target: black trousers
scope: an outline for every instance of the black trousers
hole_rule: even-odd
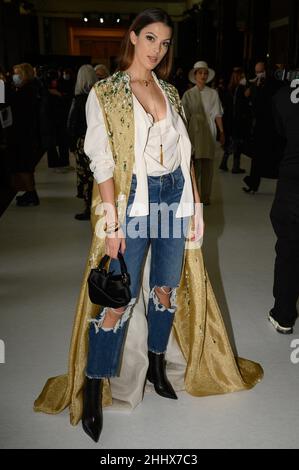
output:
[[[243,181],[247,184],[248,187],[254,191],[258,191],[261,181],[260,171],[258,157],[253,157],[251,163],[250,175],[246,176]]]
[[[296,305],[299,297],[299,191],[299,181],[290,181],[286,180],[278,182],[275,198],[270,215],[272,224],[277,238],[273,293],[275,300],[274,307],[272,311],[272,315],[281,325],[286,327],[293,326],[297,317]]]
[[[57,123],[55,130],[55,137],[53,137],[53,142],[51,146],[48,146],[47,152],[48,160],[48,167],[51,168],[69,166],[69,144],[67,130],[65,125]],[[58,146],[59,153],[58,154],[56,146]]]

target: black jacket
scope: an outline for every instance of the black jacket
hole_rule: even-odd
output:
[[[86,116],[85,111],[85,107],[88,95],[84,93],[85,94],[76,95],[73,99],[71,107],[68,118],[67,127],[69,138],[70,150],[72,151],[76,150],[76,143],[79,137],[84,137],[86,133],[87,127]]]
[[[40,155],[39,112],[38,92],[34,81],[30,81],[19,88],[16,92],[11,95],[11,103],[13,122],[9,134],[9,149],[12,161],[12,167],[14,172],[33,172]]]
[[[299,103],[296,103],[291,99],[299,96],[295,89],[291,88],[289,85],[279,90],[279,92],[273,97],[273,104],[274,116],[277,130],[281,136],[285,137],[286,143],[283,158],[280,165],[279,177],[282,178],[297,181],[298,189],[299,194],[299,111]],[[291,94],[295,91],[295,95]]]

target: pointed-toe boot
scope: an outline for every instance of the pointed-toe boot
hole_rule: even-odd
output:
[[[148,353],[149,362],[149,366],[147,376],[147,378],[154,386],[156,393],[163,397],[173,399],[177,399],[177,396],[175,392],[166,375],[166,363],[164,354],[157,354],[150,351]]]
[[[102,379],[91,379],[86,377],[84,388],[83,397],[83,404],[82,425],[83,429],[88,436],[92,438],[96,442],[98,442],[102,429],[103,424],[102,407]]]

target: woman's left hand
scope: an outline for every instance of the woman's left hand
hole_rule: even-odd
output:
[[[190,241],[197,242],[202,238],[203,238],[204,232],[203,210],[203,205],[200,203],[196,203],[195,206],[195,212],[191,220],[191,236]]]

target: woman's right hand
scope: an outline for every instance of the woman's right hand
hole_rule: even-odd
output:
[[[120,227],[118,231],[111,234],[107,234],[106,236],[105,243],[105,254],[106,254],[113,259],[118,259],[118,252],[120,251],[122,255],[124,254],[126,247],[125,235],[124,235],[123,231]]]

